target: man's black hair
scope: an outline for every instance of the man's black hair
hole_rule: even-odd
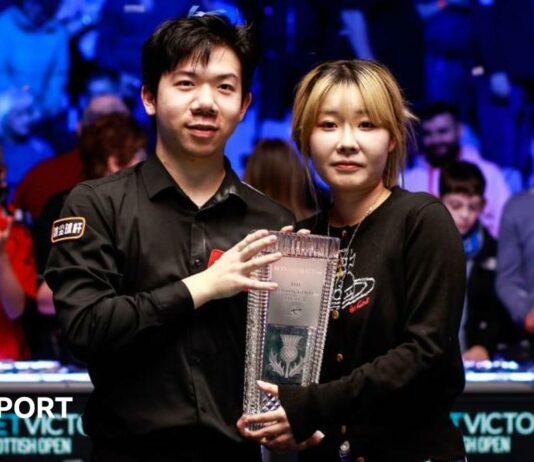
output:
[[[242,82],[242,100],[249,93],[256,61],[249,27],[238,26],[232,25],[226,17],[214,14],[204,14],[206,15],[169,20],[160,25],[143,46],[142,61],[142,73],[143,85],[146,85],[152,94],[156,95],[159,82],[162,75],[173,71],[179,63],[190,58],[195,62],[205,66],[209,61],[211,53],[214,47],[223,46],[230,48],[237,56],[241,64]]]
[[[416,113],[421,122],[422,123],[426,121],[430,120],[437,116],[444,114],[449,114],[456,122],[460,122],[460,117],[458,108],[454,105],[443,101],[437,101],[424,104],[421,107],[417,108]]]
[[[464,194],[470,196],[477,196],[484,197],[486,182],[484,176],[479,168],[473,163],[462,161],[454,161],[445,165],[441,170],[439,186],[440,196],[448,194]]]

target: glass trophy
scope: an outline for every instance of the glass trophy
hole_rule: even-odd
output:
[[[255,380],[262,380],[276,384],[288,384],[307,385],[318,381],[324,348],[332,291],[338,260],[340,241],[336,238],[314,235],[301,235],[293,233],[272,232],[279,239],[259,255],[281,251],[282,259],[254,272],[253,277],[265,281],[273,281],[278,283],[277,291],[250,290],[248,296],[247,331],[247,345],[245,370],[244,413],[250,415],[276,409],[280,404],[278,399],[260,391]]]

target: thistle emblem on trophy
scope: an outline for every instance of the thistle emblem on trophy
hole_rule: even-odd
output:
[[[303,337],[299,335],[280,335],[282,342],[282,347],[280,351],[280,357],[281,361],[279,361],[275,350],[271,348],[269,355],[269,365],[273,371],[283,378],[291,378],[301,373],[304,366],[304,358],[299,358],[299,344]]]

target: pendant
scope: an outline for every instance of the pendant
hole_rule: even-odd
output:
[[[337,267],[335,276],[337,280],[341,280],[344,276],[345,275],[345,271],[343,266],[340,262]]]

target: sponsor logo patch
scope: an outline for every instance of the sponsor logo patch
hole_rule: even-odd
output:
[[[85,226],[86,222],[84,217],[68,217],[66,218],[60,219],[53,222],[51,233],[51,242],[54,243],[66,240],[75,240],[81,238],[85,231]]]

